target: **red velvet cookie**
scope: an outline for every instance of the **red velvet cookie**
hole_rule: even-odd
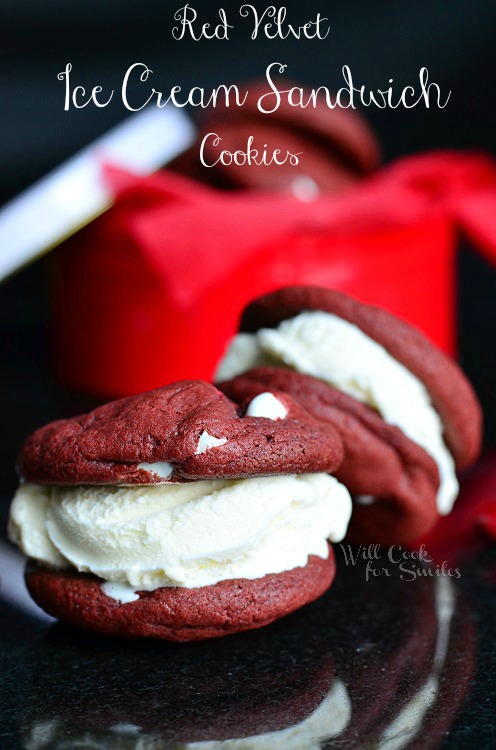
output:
[[[417,329],[383,309],[362,303],[339,291],[319,287],[295,286],[284,288],[259,298],[248,305],[243,314],[240,329],[247,332],[254,332],[261,328],[275,327],[283,320],[294,317],[304,311],[317,310],[331,313],[355,325],[384,348],[426,386],[435,409],[443,421],[446,442],[455,460],[458,469],[462,469],[474,461],[480,450],[482,431],[482,415],[479,403],[470,384],[456,363],[436,347]]]
[[[286,394],[276,394],[287,413],[284,419],[245,416],[234,403],[212,385],[201,381],[181,381],[146,393],[105,404],[86,415],[50,423],[33,433],[26,441],[19,456],[18,467],[21,477],[27,481],[39,484],[143,484],[214,478],[237,478],[278,474],[305,473],[320,471],[333,472],[342,460],[342,443],[337,433],[329,429]],[[170,475],[156,474],[151,466],[170,463]]]
[[[241,402],[250,400],[260,393],[274,390],[287,393],[310,413],[339,432],[344,444],[344,461],[334,473],[337,479],[344,484],[355,498],[362,496],[373,496],[381,501],[366,505],[355,502],[348,532],[348,538],[356,542],[391,544],[418,538],[433,526],[438,517],[436,498],[439,482],[436,464],[426,451],[408,438],[396,427],[387,424],[373,409],[315,378],[282,368],[260,367],[219,385],[228,397]]]
[[[71,571],[59,571],[31,564],[26,569],[26,580],[29,591],[37,603],[47,612],[62,621],[104,634],[125,637],[149,637],[175,641],[189,641],[213,638],[261,627],[315,600],[329,588],[335,575],[335,562],[331,546],[327,560],[311,555],[306,566],[276,574],[270,574],[256,580],[240,579],[222,581],[214,585],[199,588],[165,587],[150,591],[140,591],[138,600],[122,604],[105,594],[101,586],[102,581],[94,576]]]

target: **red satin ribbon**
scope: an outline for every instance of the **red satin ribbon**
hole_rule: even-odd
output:
[[[136,177],[106,165],[103,174],[119,202],[140,210],[130,213],[129,229],[144,257],[159,275],[175,303],[183,307],[195,304],[212,285],[242,266],[260,248],[296,235],[316,233],[333,236],[405,225],[432,216],[443,216],[468,235],[475,246],[491,261],[496,262],[496,162],[486,155],[474,153],[436,152],[398,161],[341,196],[325,196],[307,203],[292,196],[241,191],[222,192],[165,171],[146,178]],[[187,279],[187,283],[176,283],[178,279]]]

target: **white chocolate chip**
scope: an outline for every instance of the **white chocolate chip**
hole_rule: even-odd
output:
[[[130,603],[138,600],[139,596],[136,592],[133,587],[126,583],[122,583],[107,581],[101,585],[101,588],[106,595],[122,604]]]
[[[137,468],[150,473],[154,474],[164,479],[168,479],[172,475],[173,471],[173,466],[168,462],[164,462],[148,463],[144,462],[139,464]]]
[[[223,445],[227,442],[227,438],[223,437],[221,438],[217,438],[209,434],[205,429],[200,436],[195,454],[201,454],[213,448]]]
[[[255,397],[250,403],[246,412],[246,416],[253,417],[265,417],[273,420],[284,419],[287,415],[287,410],[279,400],[270,392],[264,392]]]
[[[376,497],[371,495],[357,495],[355,496],[354,497],[354,501],[358,504],[364,506],[373,505],[376,501]]]
[[[296,198],[303,202],[311,202],[318,198],[320,194],[320,189],[317,183],[309,176],[302,175],[293,179],[290,185],[291,191]]]

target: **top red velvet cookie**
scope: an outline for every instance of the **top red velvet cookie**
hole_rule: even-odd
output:
[[[343,459],[342,442],[337,432],[317,420],[287,394],[275,393],[255,399],[242,410],[212,385],[201,381],[180,381],[149,392],[106,404],[85,415],[53,422],[37,430],[26,441],[19,456],[18,469],[23,479],[37,484],[146,484],[193,479],[260,476],[283,473],[333,472]]]

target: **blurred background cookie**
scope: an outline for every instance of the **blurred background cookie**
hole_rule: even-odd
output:
[[[275,105],[267,82],[257,81],[239,85],[240,89],[249,93],[242,107],[227,107],[219,100],[215,107],[206,112],[195,145],[172,162],[171,169],[203,182],[222,188],[239,188],[292,193],[303,200],[311,200],[321,194],[337,193],[350,187],[363,177],[372,173],[380,165],[380,145],[371,127],[362,115],[353,110],[338,108],[330,109],[323,100],[304,109],[291,106],[283,96],[276,111],[271,113],[262,112],[257,103],[267,94],[261,105],[269,109]],[[309,99],[309,89],[284,79],[278,79],[278,90],[300,88],[304,91],[302,99]],[[199,157],[202,145],[202,159],[209,167],[205,166]]]

